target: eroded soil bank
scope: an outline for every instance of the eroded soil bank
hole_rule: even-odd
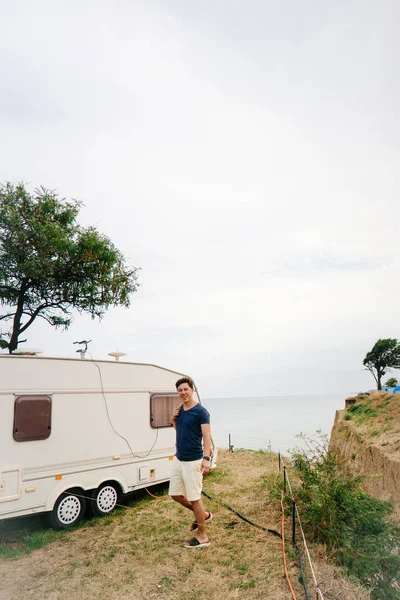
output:
[[[388,393],[377,392],[368,396],[362,395],[346,400],[347,408],[337,411],[330,441],[330,449],[353,472],[364,476],[363,486],[366,492],[382,500],[389,501],[394,505],[394,516],[400,520],[400,394],[393,395]]]

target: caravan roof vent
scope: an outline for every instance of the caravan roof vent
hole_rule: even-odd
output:
[[[119,361],[119,358],[126,355],[126,353],[122,352],[121,352],[115,351],[117,352],[112,352],[108,353],[108,355],[114,357],[116,361]]]
[[[13,351],[12,354],[15,355],[23,355],[34,356],[38,354],[42,353],[42,351],[38,349],[34,349],[25,348],[21,349],[18,349]]]

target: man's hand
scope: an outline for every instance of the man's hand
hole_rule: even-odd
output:
[[[174,407],[172,414],[172,422],[175,422],[177,418],[179,415],[180,409],[181,411],[182,403],[181,405]]]
[[[210,462],[203,458],[201,466],[201,472],[203,476],[208,474],[210,470]]]

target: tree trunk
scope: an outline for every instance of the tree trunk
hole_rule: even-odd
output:
[[[18,348],[18,340],[20,332],[21,326],[21,320],[23,312],[25,296],[26,285],[23,281],[18,299],[16,311],[14,316],[12,333],[10,339],[8,349],[10,354]]]
[[[377,374],[377,390],[380,391],[381,391],[381,381],[382,375],[380,371],[378,369]]]

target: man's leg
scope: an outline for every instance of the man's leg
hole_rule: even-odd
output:
[[[206,513],[201,497],[202,481],[201,466],[201,460],[196,461],[191,461],[187,463],[183,462],[179,463],[179,485],[175,483],[175,476],[176,472],[171,473],[170,487],[169,492],[171,498],[189,510],[194,511],[196,527],[192,523],[192,529],[198,529],[195,537],[201,542],[208,542],[205,532],[205,523],[206,517],[212,519],[211,513]],[[186,492],[186,496],[180,489],[182,485]],[[187,496],[197,498],[196,500],[189,500]]]
[[[185,496],[181,495],[177,496],[178,495],[173,495],[175,496],[171,496],[172,499],[180,504],[186,508],[195,512],[192,502],[188,500]],[[204,510],[204,506],[203,505],[204,515],[204,520],[209,519],[211,514],[211,513]],[[196,523],[198,523],[197,516],[196,518]]]
[[[206,512],[201,498],[198,500],[191,502],[193,511],[195,515],[196,522],[198,526],[198,530],[195,536],[201,542],[207,541],[205,521],[206,516]]]
[[[180,495],[171,495],[171,498],[186,508],[193,511],[192,501],[187,500],[186,496]]]

